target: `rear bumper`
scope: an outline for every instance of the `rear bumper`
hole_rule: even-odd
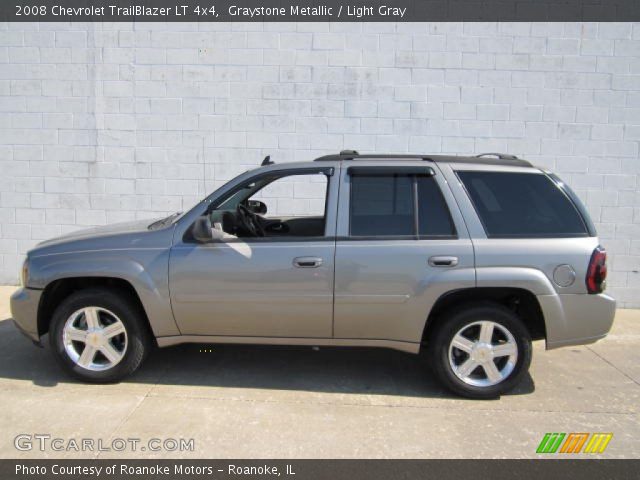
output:
[[[538,297],[544,316],[547,337],[546,342],[547,350],[566,346],[588,344],[603,338],[607,335],[611,328],[615,314],[616,302],[613,298],[605,294],[592,295],[586,294],[569,294],[565,295],[542,295]]]
[[[10,306],[13,320],[17,328],[24,334],[33,341],[39,344],[40,338],[38,331],[37,316],[40,299],[42,294],[42,290],[38,290],[26,288],[22,288],[13,293],[10,300]]]

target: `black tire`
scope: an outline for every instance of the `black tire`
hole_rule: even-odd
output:
[[[144,314],[139,306],[125,293],[97,288],[92,288],[73,293],[60,304],[55,311],[52,318],[49,331],[49,341],[56,358],[65,371],[74,377],[83,381],[95,383],[112,383],[117,382],[130,375],[138,369],[152,348],[152,336],[148,328]],[[127,345],[121,360],[112,367],[106,370],[94,371],[83,367],[74,362],[67,353],[64,343],[63,334],[65,324],[73,313],[85,307],[98,307],[109,311],[116,315],[126,329]]]
[[[443,314],[427,342],[427,359],[436,376],[444,386],[453,392],[461,396],[474,399],[490,399],[495,398],[511,390],[522,381],[529,368],[532,356],[532,347],[530,335],[520,319],[514,312],[499,304],[486,302],[470,305],[451,310]],[[455,335],[465,327],[482,320],[487,320],[499,324],[512,334],[517,346],[517,359],[513,368],[505,379],[494,385],[482,386],[472,385],[464,381],[455,374],[449,359],[449,347]],[[485,370],[480,370],[478,375],[482,375]]]

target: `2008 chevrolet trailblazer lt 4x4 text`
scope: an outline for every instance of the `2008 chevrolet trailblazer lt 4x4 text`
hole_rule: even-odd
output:
[[[345,151],[309,162],[276,165],[267,158],[261,168],[241,174],[188,211],[153,222],[136,222],[82,231],[41,243],[27,254],[22,273],[23,287],[12,296],[11,306],[16,326],[37,343],[48,332],[51,346],[65,370],[88,382],[114,382],[136,371],[151,348],[189,342],[384,347],[425,355],[438,378],[452,391],[471,398],[492,398],[513,388],[526,374],[532,357],[531,340],[544,339],[548,348],[591,343],[606,336],[612,324],[616,302],[605,294],[606,256],[584,206],[570,188],[554,175],[511,155],[486,154],[475,157],[411,155],[368,155]],[[276,192],[301,192],[289,202],[281,197],[270,203],[275,211],[311,191],[318,192],[318,199],[305,201],[304,215],[269,215],[264,192],[276,185]]]

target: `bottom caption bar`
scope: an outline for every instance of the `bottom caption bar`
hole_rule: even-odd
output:
[[[536,479],[551,475],[555,478],[588,480],[593,479],[637,478],[640,467],[640,460],[579,459],[563,460],[355,460],[33,460],[6,460],[0,460],[0,479],[4,480],[38,478],[43,479],[103,479],[107,480],[130,479],[195,479],[264,478],[279,477],[291,480],[340,479],[357,480],[396,479],[439,479],[489,478],[493,480]]]

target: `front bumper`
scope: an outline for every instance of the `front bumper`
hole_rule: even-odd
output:
[[[27,288],[21,288],[12,294],[10,301],[10,306],[13,320],[16,326],[20,331],[37,344],[40,345],[40,336],[38,332],[38,308],[42,294],[42,290],[31,289]]]
[[[616,302],[613,298],[605,294],[590,295],[586,294],[564,294],[560,295],[537,296],[544,313],[547,336],[547,349],[551,349],[565,346],[589,344],[605,337],[610,331],[615,314]]]

